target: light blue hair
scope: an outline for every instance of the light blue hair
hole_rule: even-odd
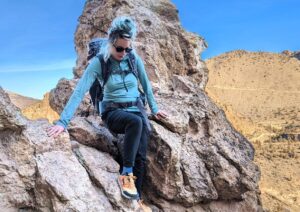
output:
[[[137,29],[136,25],[134,21],[131,17],[124,16],[121,16],[117,17],[112,21],[111,26],[108,30],[108,38],[101,48],[100,53],[101,54],[102,54],[105,61],[106,63],[109,58],[111,54],[110,51],[112,44],[114,44],[118,38],[122,38],[131,40],[133,42],[136,37],[137,31]],[[135,53],[134,48],[133,51]]]

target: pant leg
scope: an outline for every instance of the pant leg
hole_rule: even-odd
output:
[[[146,157],[148,141],[149,137],[149,133],[145,120],[142,115],[143,114],[139,113],[143,121],[143,125],[140,142],[139,145],[135,161],[135,165],[133,169],[133,172],[137,179],[135,182],[136,187],[140,197],[141,199],[141,195],[143,179],[146,169]]]
[[[123,150],[123,166],[130,167],[134,167],[135,163],[136,156],[141,138],[142,131],[143,127],[143,123],[142,118],[138,115],[134,113],[128,112],[121,110],[115,110],[108,113],[106,118],[105,121],[107,125],[107,126],[111,131],[120,134],[126,133],[125,134]]]

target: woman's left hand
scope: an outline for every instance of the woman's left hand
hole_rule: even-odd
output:
[[[164,119],[168,117],[168,114],[163,111],[159,110],[154,116],[156,119],[161,120],[159,119]]]

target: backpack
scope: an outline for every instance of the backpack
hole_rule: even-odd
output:
[[[108,40],[105,38],[97,38],[91,40],[88,45],[89,50],[87,59],[89,60],[95,56],[99,59],[101,66],[103,83],[101,84],[97,78],[92,85],[89,90],[89,92],[91,99],[91,103],[93,104],[95,111],[95,113],[99,115],[100,113],[99,103],[103,100],[103,89],[111,73],[109,70],[109,59],[106,63],[103,58],[103,55],[99,54],[100,50],[103,45]],[[137,68],[136,61],[134,54],[130,52],[128,56],[129,56],[128,62],[129,64],[130,70],[128,71],[132,72],[139,82],[138,72]],[[140,97],[142,101],[144,106],[147,104],[145,95],[140,88],[139,86],[138,89],[140,93]]]

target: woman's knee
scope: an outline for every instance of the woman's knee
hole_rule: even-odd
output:
[[[103,120],[106,125],[109,126],[113,124],[114,122],[115,124],[115,119],[118,117],[119,111],[115,110],[116,111],[110,111],[105,115]]]
[[[138,129],[142,129],[143,125],[143,123],[142,118],[136,115],[133,115],[130,119],[130,121],[128,123],[129,126],[132,126]]]

